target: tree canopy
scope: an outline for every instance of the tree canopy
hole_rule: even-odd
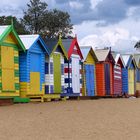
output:
[[[59,33],[60,35],[61,33],[62,37],[64,37],[68,36],[66,35],[71,33],[73,28],[71,23],[70,16],[67,12],[64,12],[60,10],[55,9],[51,10],[47,10],[48,6],[46,2],[41,2],[41,0],[30,0],[30,3],[27,4],[27,9],[28,10],[24,11],[24,15],[22,19],[21,20],[21,24],[22,22],[24,26],[25,25],[26,30],[31,33],[40,34],[44,36],[48,35],[46,36],[50,38],[57,37]]]
[[[60,33],[62,37],[67,38],[67,35],[68,37],[71,32],[72,34],[73,25],[71,24],[70,15],[66,12],[56,9],[48,10],[48,4],[45,2],[40,1],[42,0],[30,0],[30,1],[27,5],[27,7],[25,11],[23,11],[23,18],[19,19],[15,17],[11,16],[1,16],[0,19],[0,25],[4,25],[11,24],[11,19],[13,19],[13,23],[15,28],[19,35],[20,34],[39,34],[45,37],[51,38],[58,37],[58,36]]]
[[[0,25],[10,25],[12,20],[14,25],[14,26],[18,34],[28,34],[29,33],[25,28],[25,26],[20,22],[21,21],[16,18],[17,17],[7,16],[1,16],[0,19]]]

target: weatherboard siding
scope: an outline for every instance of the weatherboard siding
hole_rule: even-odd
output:
[[[44,93],[44,87],[45,79],[44,81],[45,69],[45,53],[44,53],[40,43],[39,42],[39,41],[35,43],[28,49],[30,50],[26,50],[26,53],[20,53],[20,73],[21,77],[20,78],[21,94],[22,96],[35,95],[43,95]],[[35,83],[33,83],[31,82],[35,80],[30,78],[34,78],[39,79],[37,78],[41,79]],[[34,86],[39,87],[37,90],[35,87],[31,87]],[[36,89],[36,91],[35,91],[31,89]],[[31,75],[35,74],[34,75],[34,76]]]
[[[82,77],[83,81],[82,94],[83,96],[87,96],[86,85],[87,81],[86,80],[86,76],[85,72],[86,74],[85,67],[86,65],[90,65],[94,67],[94,73],[93,74],[94,78],[94,82],[90,84],[93,84],[94,90],[94,95],[95,97],[97,93],[96,92],[96,70],[95,61],[92,54],[89,52],[85,61],[84,60],[83,69],[83,77],[82,75],[83,79]]]
[[[46,57],[45,68],[45,94],[53,94],[55,93],[54,86],[55,86],[54,83],[55,85],[54,76],[54,71],[55,73],[54,66],[54,60],[53,55],[49,57]],[[59,54],[60,56],[60,68],[59,68],[60,70],[58,74],[60,75],[60,82],[62,83],[59,83],[61,87],[60,86],[61,91],[57,94],[64,93],[64,85],[65,87],[64,78],[65,78],[64,75],[64,57],[62,53],[59,51],[58,53],[58,48],[56,52],[53,53],[55,54]]]
[[[1,55],[0,64],[1,62],[0,69],[1,69],[0,74],[0,96],[17,96],[21,95],[19,94],[20,89],[19,80],[19,53],[17,45],[16,45],[17,43],[14,38],[12,34],[9,34],[4,40],[2,43],[4,45],[0,46],[0,57]],[[12,57],[8,56],[7,54],[5,62],[2,61],[3,54],[2,53],[2,47],[4,47],[8,49],[8,48],[12,48],[10,49],[13,50],[14,55],[13,53]],[[7,82],[9,82],[9,77],[11,81],[11,84],[14,83],[14,87],[10,89],[4,90],[3,91],[4,84],[8,84],[6,83],[4,83],[2,79],[2,75],[6,78],[7,76]],[[7,65],[7,69],[6,67],[7,71],[8,69],[10,70],[11,69],[12,71],[13,68],[13,74],[10,72],[3,73],[2,66],[6,61]],[[12,69],[10,67],[11,60],[12,60],[14,64]],[[9,69],[8,66],[9,64]]]
[[[76,56],[78,59],[79,57],[79,66],[75,67],[76,68],[79,70],[79,79],[80,89],[80,93],[78,94],[82,95],[82,64],[81,59],[78,53],[78,49],[77,51],[76,47],[74,47],[74,51],[73,49],[72,54],[68,61],[66,59],[65,62],[65,92],[68,93],[73,93],[72,80],[72,68],[75,68],[73,67],[72,66],[72,58]]]

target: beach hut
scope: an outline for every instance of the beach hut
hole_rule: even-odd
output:
[[[113,69],[114,75],[114,81],[113,79],[114,83],[113,81],[114,88],[113,93],[115,95],[121,96],[122,94],[122,70],[125,66],[121,55],[117,53],[112,53],[113,56],[115,61],[114,70]]]
[[[82,85],[83,83],[82,90],[82,95],[85,96],[96,96],[96,69],[95,65],[97,61],[97,58],[92,47],[86,46],[82,46],[80,47],[83,57],[83,80]]]
[[[140,54],[134,54],[134,58],[136,63],[137,68],[136,66],[135,76],[136,88],[136,93],[139,97],[140,93]]]
[[[25,48],[19,37],[14,28],[13,25],[8,25],[10,26],[0,26],[0,53],[1,51],[0,60],[1,60],[0,63],[0,97],[19,97],[20,95],[19,75],[19,52],[25,51]]]
[[[98,61],[96,64],[96,80],[97,92],[97,96],[109,96],[113,95],[113,69],[115,62],[115,61],[111,53],[111,50],[107,48],[103,49],[99,49],[95,50],[95,53],[97,57]]]
[[[31,99],[40,100],[43,102],[43,96],[45,92],[45,57],[47,53],[48,55],[48,49],[47,51],[45,43],[43,40],[40,35],[20,35],[20,39],[21,39],[26,49],[26,53],[20,53],[19,61],[20,63],[20,78],[21,96],[24,97],[30,97]]]
[[[82,61],[83,57],[77,40],[77,37],[69,39],[63,39],[62,41],[65,48],[67,52],[68,56],[68,60],[65,60],[65,93],[61,95],[63,96],[76,97],[77,97],[81,95],[82,95]]]
[[[123,94],[129,94],[127,95],[131,96],[135,94],[136,87],[135,86],[135,74],[136,64],[134,59],[132,55],[128,54],[123,54],[122,56],[125,66],[126,67],[122,69],[122,74],[123,90]]]
[[[67,59],[67,53],[62,43],[61,37],[58,38],[60,39],[46,39],[45,41],[48,47],[49,51],[49,56],[46,56],[45,69],[45,98],[49,100],[53,99],[60,98],[60,94],[63,93],[64,93],[64,88],[65,84],[64,79],[65,81],[64,72],[64,59],[68,60]]]

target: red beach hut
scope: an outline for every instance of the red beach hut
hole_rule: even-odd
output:
[[[97,92],[97,96],[109,96],[113,94],[113,69],[115,62],[115,61],[111,53],[111,49],[107,48],[103,49],[99,49],[95,50],[95,53],[97,57],[98,61],[96,64],[96,80]]]

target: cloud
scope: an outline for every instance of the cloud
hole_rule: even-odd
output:
[[[96,8],[96,7],[99,3],[103,1],[104,0],[90,0],[91,5],[91,9],[95,10],[93,9]]]
[[[76,1],[70,1],[69,4],[71,8],[76,9],[81,9],[84,5],[83,4]]]
[[[97,48],[95,47],[101,48],[108,47],[112,46],[112,50],[123,52],[128,52],[135,51],[134,46],[136,42],[140,39],[140,32],[138,32],[138,29],[140,25],[140,22],[139,22],[129,19],[123,21],[118,24],[106,26],[98,27],[96,26],[96,22],[91,22],[89,21],[75,26],[74,31],[76,33],[78,33],[79,44],[82,46],[93,46],[93,48]],[[131,25],[136,25],[135,27]]]

